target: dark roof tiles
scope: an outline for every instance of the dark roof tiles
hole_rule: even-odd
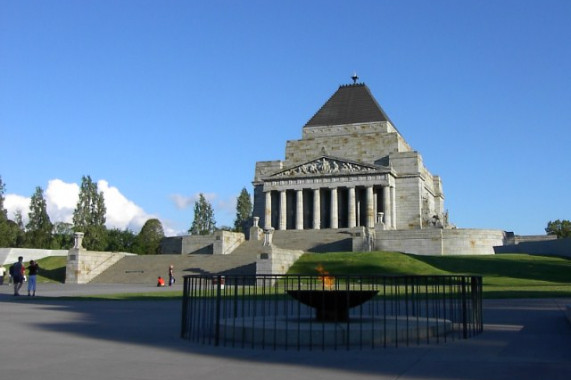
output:
[[[305,127],[338,125],[360,123],[364,122],[391,121],[381,107],[373,97],[368,87],[364,83],[359,84],[342,85],[306,124]]]

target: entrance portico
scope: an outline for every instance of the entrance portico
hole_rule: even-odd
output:
[[[264,229],[275,228],[280,230],[293,229],[349,228],[360,226],[372,228],[378,223],[377,214],[382,212],[384,216],[384,229],[394,229],[396,220],[393,209],[394,199],[394,176],[388,167],[368,165],[323,156],[315,160],[281,171],[265,179],[263,185],[265,196]]]

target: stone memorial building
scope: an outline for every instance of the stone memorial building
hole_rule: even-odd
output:
[[[429,226],[443,226],[447,223],[443,205],[444,199],[440,177],[432,174],[424,166],[421,155],[410,147],[364,83],[355,83],[347,85],[342,85],[304,126],[301,140],[287,141],[285,160],[257,162],[254,181],[254,216],[260,218],[260,226],[266,229],[289,230],[353,228],[361,226],[386,230],[418,229]]]

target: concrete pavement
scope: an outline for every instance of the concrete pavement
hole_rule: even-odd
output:
[[[12,297],[9,286],[0,286],[0,379],[86,380],[113,379],[216,379],[280,380],[303,379],[506,379],[571,379],[571,325],[564,316],[565,304],[571,304],[571,299],[484,300],[485,332],[475,338],[436,345],[355,351],[279,351],[220,348],[195,344],[179,339],[181,303],[177,301],[75,301],[44,297]],[[75,295],[135,291],[163,291],[152,286],[40,284],[38,294],[45,296]]]

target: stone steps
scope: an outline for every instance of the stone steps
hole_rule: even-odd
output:
[[[158,276],[168,279],[168,265],[174,265],[175,279],[188,274],[223,275],[256,274],[256,258],[262,251],[262,241],[246,241],[229,255],[194,254],[182,255],[160,255],[126,256],[90,282],[93,283],[155,284]],[[276,247],[309,252],[320,252],[351,251],[351,236],[348,229],[338,229],[336,230],[321,230],[319,234],[309,230],[296,230],[274,231],[273,243]]]
[[[349,229],[323,229],[316,233],[312,230],[275,230],[272,243],[281,248],[300,250],[307,252],[317,252],[315,253],[327,252],[352,251],[351,233]]]
[[[188,255],[159,255],[129,256],[122,259],[93,280],[91,283],[127,283],[131,284],[156,283],[158,275],[168,280],[168,265],[174,265],[175,278],[192,274],[220,274],[224,275],[235,274],[255,274],[255,264],[257,256],[261,253],[262,242],[245,242],[229,255],[192,254]]]

